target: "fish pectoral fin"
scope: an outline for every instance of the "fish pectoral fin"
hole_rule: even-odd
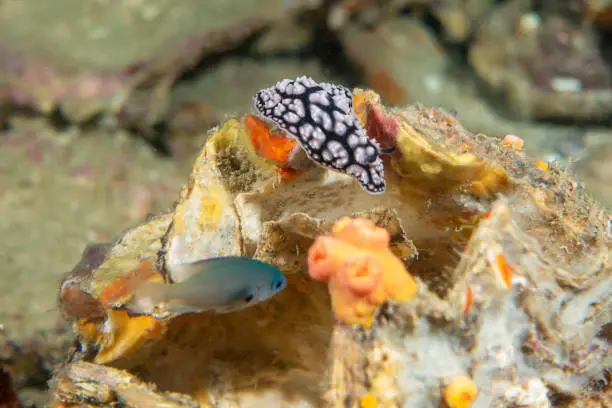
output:
[[[253,291],[248,288],[243,288],[234,292],[227,297],[227,302],[224,304],[214,308],[215,312],[218,314],[225,314],[240,310],[248,307],[256,303],[255,300],[255,295]]]
[[[232,306],[227,306],[229,307],[225,307],[215,308],[214,310],[215,314],[220,314],[220,315],[224,314],[228,314],[245,308],[246,307]]]

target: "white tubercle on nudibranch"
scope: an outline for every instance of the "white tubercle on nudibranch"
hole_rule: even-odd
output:
[[[362,187],[370,194],[380,194],[386,191],[383,162],[380,156],[381,150],[377,142],[369,138],[352,107],[352,92],[343,86],[327,83],[317,83],[313,79],[303,76],[294,80],[284,79],[272,87],[260,90],[253,99],[253,104],[260,115],[269,120],[284,131],[287,135],[297,140],[310,159],[320,165],[349,175],[357,179]]]

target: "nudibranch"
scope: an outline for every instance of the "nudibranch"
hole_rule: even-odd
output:
[[[381,149],[377,141],[369,138],[365,129],[353,109],[352,93],[348,88],[330,83],[317,83],[313,79],[303,76],[294,80],[283,79],[271,87],[260,90],[253,98],[253,104],[260,115],[282,129],[288,136],[296,139],[309,158],[319,165],[350,175],[358,181],[364,190],[371,194],[380,194],[385,192],[386,186],[383,161],[380,156]]]

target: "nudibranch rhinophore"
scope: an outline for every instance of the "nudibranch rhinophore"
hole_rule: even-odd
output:
[[[313,79],[303,76],[293,80],[284,78],[271,87],[260,90],[253,99],[253,103],[258,113],[279,127],[289,136],[297,140],[310,159],[320,165],[349,175],[357,179],[362,187],[370,194],[380,194],[385,192],[386,186],[383,161],[380,156],[381,150],[377,142],[369,137],[354,111],[352,104],[352,93],[348,88],[330,83],[317,83]]]

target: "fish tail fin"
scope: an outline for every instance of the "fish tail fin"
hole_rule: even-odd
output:
[[[147,282],[135,290],[131,301],[128,305],[128,309],[134,313],[141,314],[146,314],[151,313],[156,306],[168,299],[168,293],[169,285],[162,282]]]

